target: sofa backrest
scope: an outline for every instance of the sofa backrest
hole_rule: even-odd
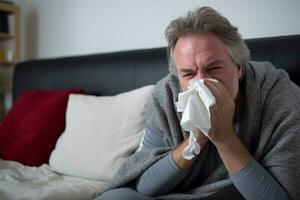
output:
[[[54,89],[63,89],[72,88],[85,90],[88,94],[103,95],[113,95],[134,89],[144,85],[154,84],[163,77],[168,74],[168,65],[167,60],[166,47],[161,48],[127,51],[70,57],[27,61],[17,65],[14,72],[13,85],[13,100],[23,91],[39,89],[47,90]],[[270,61],[277,67],[285,69],[296,84],[300,85],[300,35],[293,35],[291,36],[284,36],[264,38],[249,39],[245,40],[251,51],[251,60]]]

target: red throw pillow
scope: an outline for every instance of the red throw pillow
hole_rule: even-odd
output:
[[[4,118],[0,126],[0,159],[17,161],[26,165],[34,166],[38,166],[45,163],[48,163],[50,155],[55,146],[57,140],[65,128],[65,116],[69,93],[83,93],[83,90],[57,90],[53,91],[28,91],[21,94],[17,99],[10,110]]]

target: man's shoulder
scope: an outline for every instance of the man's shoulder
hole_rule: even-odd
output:
[[[169,74],[163,78],[156,83],[153,93],[154,95],[171,94],[178,94],[180,91],[180,86],[178,78],[174,75],[173,74]]]
[[[279,82],[283,81],[284,82],[291,82],[288,74],[286,71],[280,68],[276,68],[271,62],[267,61],[250,61],[247,68],[246,72],[249,78],[255,79],[258,83],[259,85],[263,85],[267,84],[268,85],[272,85],[279,81]]]
[[[279,68],[277,68],[270,62],[261,62],[251,61],[248,66],[247,73],[248,84],[250,84],[254,87],[253,83],[255,83],[255,85],[259,87],[260,92],[262,96],[273,95],[278,95],[281,99],[282,97],[283,96],[287,96],[294,95],[298,96],[297,99],[300,95],[300,90],[298,86],[290,80],[288,73],[283,69]]]
[[[267,61],[249,61],[249,65],[257,74],[264,75],[268,72],[270,71],[273,72],[277,70],[276,68],[271,62]]]
[[[161,87],[165,85],[169,85],[172,84],[170,85],[176,84],[174,85],[178,84],[178,78],[174,75],[170,73],[158,81],[156,85],[157,87]]]

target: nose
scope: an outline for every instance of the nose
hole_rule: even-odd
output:
[[[209,73],[203,72],[202,72],[199,70],[198,69],[196,76],[194,77],[198,80],[208,78],[210,78],[208,74]]]

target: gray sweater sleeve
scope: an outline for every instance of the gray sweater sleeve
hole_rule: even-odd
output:
[[[246,199],[265,200],[280,200],[289,199],[286,193],[282,188],[262,166],[253,159],[248,165],[235,174],[230,177],[233,183],[239,191]],[[150,196],[155,196],[164,194],[169,192],[177,186],[186,176],[189,170],[182,170],[178,168],[174,161],[170,152],[167,156],[157,162],[145,171],[139,178],[137,182],[137,190],[141,193]],[[163,139],[159,131],[146,123],[145,128],[145,133],[142,148],[143,149],[158,147],[164,147]],[[239,125],[237,124],[236,128],[238,129]]]
[[[186,176],[189,170],[182,170],[178,168],[172,156],[171,151],[168,155],[154,164],[143,173],[139,178],[137,182],[137,191],[143,194],[150,196],[156,196],[168,193],[180,183]],[[152,128],[146,123],[144,139],[142,147],[142,151],[144,149],[164,146],[163,139],[160,133],[157,132],[158,130]]]
[[[256,160],[252,159],[248,165],[235,174],[231,175],[230,177],[232,181],[235,186],[244,197],[245,199],[250,200],[285,200],[289,198],[286,193],[278,183],[274,179]]]

